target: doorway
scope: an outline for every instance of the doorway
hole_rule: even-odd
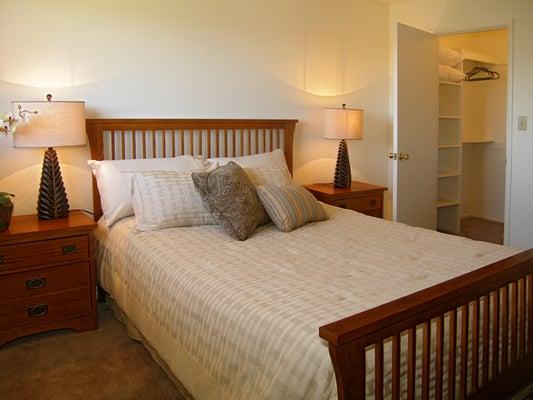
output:
[[[447,85],[440,78],[440,110],[446,109],[447,105],[442,103],[457,101],[460,105],[459,124],[461,131],[461,146],[455,149],[460,153],[460,163],[457,176],[452,176],[454,171],[441,170],[441,157],[446,158],[451,149],[439,150],[439,188],[449,184],[460,185],[457,210],[460,235],[473,239],[503,244],[505,212],[506,149],[507,145],[506,134],[507,100],[508,29],[493,29],[438,37],[440,52],[456,51],[461,57],[461,62],[453,67],[458,68],[465,75],[459,86]],[[448,221],[442,220],[450,217],[450,210],[439,209],[437,226],[447,227]]]
[[[505,243],[504,225],[508,221],[507,180],[511,160],[507,158],[509,145],[510,86],[510,27],[452,34],[436,35],[398,23],[396,43],[393,59],[393,113],[394,137],[392,158],[393,182],[393,219],[400,222],[495,243]]]

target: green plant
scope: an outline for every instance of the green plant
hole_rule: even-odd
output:
[[[10,198],[15,196],[16,195],[5,192],[0,192],[0,204],[4,204],[9,203],[11,202]]]

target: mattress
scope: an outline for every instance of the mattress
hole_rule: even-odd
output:
[[[517,253],[516,249],[467,239],[370,217],[356,212],[324,205],[329,217],[327,221],[310,224],[289,233],[282,233],[271,224],[260,227],[250,239],[242,242],[230,238],[216,225],[175,228],[137,233],[133,217],[122,220],[109,229],[101,225],[96,234],[98,280],[175,376],[195,399],[336,399],[335,377],[326,342],[318,337],[318,328],[322,325],[368,309],[455,277]],[[367,357],[368,395],[372,396],[373,357]]]

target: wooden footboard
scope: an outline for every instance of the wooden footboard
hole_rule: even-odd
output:
[[[366,399],[367,362],[369,355],[374,358],[374,398],[379,400],[389,396],[393,399],[404,398],[406,392],[408,399],[423,398],[500,399],[533,378],[533,250],[528,250],[475,271],[372,309],[320,327],[320,337],[327,340],[336,376],[339,400]],[[401,373],[402,361],[407,363],[407,373]],[[389,379],[384,381],[385,369]],[[385,349],[391,349],[385,358]],[[390,360],[391,365],[386,365],[385,360]],[[417,332],[421,330],[421,335],[417,338]]]

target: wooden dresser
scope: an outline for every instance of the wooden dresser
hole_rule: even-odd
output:
[[[316,198],[324,203],[357,211],[375,217],[383,218],[384,191],[388,188],[363,182],[353,181],[351,187],[346,189],[335,188],[332,183],[318,183],[305,186]]]
[[[95,270],[92,250],[93,244],[93,231],[97,224],[89,217],[80,211],[72,211],[68,218],[51,221],[39,221],[35,215],[13,217],[9,229],[0,233],[0,346],[18,337],[56,329],[71,328],[81,332],[97,328]]]

